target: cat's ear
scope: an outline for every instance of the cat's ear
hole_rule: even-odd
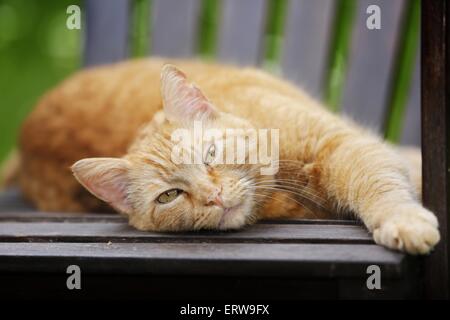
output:
[[[217,111],[200,90],[200,89],[187,81],[186,75],[174,66],[169,64],[163,66],[161,74],[161,92],[165,115],[168,120],[174,122],[201,120],[207,120],[214,119],[217,115]]]
[[[108,203],[115,209],[127,214],[131,213],[132,209],[127,200],[127,188],[129,181],[128,175],[130,164],[127,160],[116,158],[88,158],[76,162],[71,168],[73,173],[76,178],[87,190],[100,199]]]

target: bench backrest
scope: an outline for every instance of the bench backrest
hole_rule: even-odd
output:
[[[148,54],[171,57],[189,57],[201,55],[236,64],[261,66],[278,73],[302,87],[318,98],[323,99],[332,109],[339,111],[385,135],[390,141],[420,145],[420,80],[419,19],[420,5],[418,0],[205,0],[133,0],[87,0],[85,51],[85,66],[114,62],[132,56],[132,42],[141,41],[135,37],[148,36]],[[377,5],[381,10],[381,29],[370,30],[367,26],[367,20],[374,12],[371,5]],[[143,23],[147,23],[146,29],[136,36],[136,28]]]

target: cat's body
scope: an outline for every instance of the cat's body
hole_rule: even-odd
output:
[[[23,125],[20,142],[21,164],[19,183],[26,196],[42,210],[55,211],[95,211],[101,209],[102,203],[87,193],[73,177],[69,167],[80,159],[94,157],[124,157],[126,162],[112,164],[109,160],[79,162],[73,169],[80,182],[93,193],[120,211],[129,214],[131,225],[146,230],[178,230],[208,228],[235,228],[263,217],[273,218],[291,216],[314,218],[332,218],[345,212],[352,212],[358,215],[374,235],[376,241],[390,247],[416,253],[427,253],[439,239],[436,217],[420,205],[415,184],[420,180],[414,172],[420,169],[413,166],[394,149],[366,130],[329,112],[314,100],[292,85],[258,70],[183,61],[167,61],[160,59],[148,59],[83,71],[72,77],[46,95]],[[194,111],[218,113],[206,119],[220,128],[233,127],[280,128],[280,171],[276,176],[264,178],[250,176],[251,167],[243,167],[239,169],[248,173],[246,184],[234,176],[238,168],[227,169],[196,166],[197,173],[185,171],[183,175],[193,174],[189,183],[201,190],[220,185],[219,196],[224,188],[225,204],[210,203],[204,208],[198,207],[203,198],[188,191],[191,186],[177,188],[181,194],[169,205],[135,195],[148,188],[148,193],[156,195],[165,190],[152,190],[157,187],[146,182],[158,178],[155,172],[162,176],[158,186],[164,184],[169,177],[180,175],[183,169],[161,161],[168,161],[167,138],[176,126],[186,127],[185,119],[177,119],[176,112],[184,112],[170,96],[181,93],[182,97],[195,95],[195,103],[204,96],[185,84],[184,75],[168,67],[163,80],[164,112],[156,113],[163,109],[160,85],[160,74],[164,62],[173,63],[187,74],[188,79],[197,85],[209,100]],[[127,179],[101,190],[108,183],[103,180],[111,172],[116,172],[108,181],[118,179],[126,172]],[[176,210],[178,219],[171,218],[165,221],[161,210]],[[253,197],[259,185],[264,185],[266,190],[250,202],[246,197]],[[229,210],[237,211],[230,222],[222,221]],[[182,210],[192,211],[195,218],[183,216]],[[156,151],[165,154],[156,160],[152,159]],[[276,183],[284,184],[282,190],[273,190]],[[236,192],[234,186],[239,186],[242,190]],[[182,117],[197,116],[192,113]],[[165,177],[162,171],[169,171]]]

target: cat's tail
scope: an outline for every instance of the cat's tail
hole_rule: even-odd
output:
[[[415,187],[418,195],[421,200],[422,196],[422,160],[421,151],[419,148],[415,147],[402,146],[398,146],[397,149],[405,160],[408,168],[410,179],[412,183]]]
[[[14,186],[18,184],[18,180],[20,164],[20,156],[18,151],[15,148],[0,165],[0,191],[10,187]]]

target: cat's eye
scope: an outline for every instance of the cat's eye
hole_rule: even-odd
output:
[[[183,190],[177,189],[173,189],[166,191],[159,195],[157,199],[157,202],[162,204],[166,204],[176,199],[179,195],[183,193]]]
[[[209,148],[205,156],[204,163],[208,165],[212,163],[214,160],[216,156],[216,148],[215,144],[212,144]]]

